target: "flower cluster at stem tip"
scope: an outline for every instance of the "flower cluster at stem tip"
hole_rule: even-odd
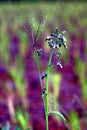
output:
[[[60,48],[62,44],[66,49],[67,47],[66,40],[67,39],[63,36],[66,31],[64,31],[60,32],[56,27],[56,33],[51,33],[49,37],[48,35],[45,40],[48,41],[48,46],[50,46],[50,47],[55,49],[56,48]]]
[[[64,36],[64,35],[66,31],[61,31],[63,32],[59,31],[56,27],[56,32],[55,33],[51,33],[49,37],[48,35],[45,40],[46,41],[48,42],[48,46],[53,50],[55,50],[52,52],[56,54],[56,58],[57,56],[59,58],[62,54],[61,50],[60,52],[60,47],[63,46],[66,50],[67,46],[66,41],[67,43],[67,41],[65,37]],[[63,67],[61,63],[61,61],[57,61],[57,63],[56,64],[52,64],[51,62],[50,67],[53,66],[59,66],[62,70]],[[43,51],[41,50],[37,50],[38,57],[39,55],[40,57],[43,53]],[[46,94],[46,88],[44,88],[42,92],[42,96],[43,98]],[[47,77],[47,73],[43,73],[45,74],[41,77],[41,81],[42,80]]]
[[[61,46],[64,46],[65,49],[67,49],[67,44],[66,43],[67,41],[65,37],[64,36],[64,35],[66,31],[61,31],[56,28],[56,32],[55,33],[51,33],[49,37],[48,35],[45,40],[46,42],[47,40],[48,44],[49,47],[54,49],[55,51],[53,52],[55,52],[57,57],[59,58],[62,54],[63,53],[59,50]],[[61,60],[59,63],[59,61],[55,64],[61,68],[63,68],[63,65],[62,67]],[[52,65],[51,64],[51,66],[52,66]],[[54,65],[53,64],[53,66],[54,66]]]

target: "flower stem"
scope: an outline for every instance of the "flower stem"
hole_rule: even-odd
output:
[[[36,57],[36,61],[38,70],[40,82],[41,89],[42,91],[42,85],[41,76],[40,69],[39,60],[36,48],[34,46],[34,49]]]
[[[52,58],[52,57],[54,50],[53,48],[50,54],[47,68],[47,72],[46,83],[46,98],[45,109],[46,123],[46,130],[50,129],[48,127],[48,90],[49,78],[50,66]]]

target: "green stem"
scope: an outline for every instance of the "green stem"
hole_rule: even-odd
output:
[[[38,70],[40,82],[41,91],[43,89],[42,86],[42,82],[41,78],[40,67],[39,60],[36,48],[34,47],[35,54],[36,56],[36,61]],[[45,107],[44,98],[42,98],[44,105],[44,109],[45,111]]]
[[[54,50],[53,48],[50,54],[47,68],[47,72],[46,83],[46,98],[45,109],[46,123],[46,130],[48,130],[48,91],[49,77],[50,67],[53,53],[54,51]]]

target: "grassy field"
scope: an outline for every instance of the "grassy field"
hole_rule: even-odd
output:
[[[42,115],[38,115],[38,113],[33,112],[41,109],[39,104],[42,104],[41,100],[36,98],[41,94],[40,90],[34,90],[28,86],[34,85],[30,82],[34,82],[37,70],[33,68],[34,60],[34,55],[33,51],[30,46],[30,43],[32,43],[32,39],[31,39],[29,30],[30,17],[34,19],[34,31],[36,32],[40,18],[43,23],[46,18],[44,27],[41,35],[38,42],[38,47],[45,48],[48,55],[49,50],[47,48],[45,41],[45,37],[49,35],[52,32],[54,32],[57,26],[60,30],[66,30],[66,36],[67,40],[68,48],[67,50],[61,49],[63,53],[61,59],[65,67],[62,71],[60,70],[50,74],[50,79],[52,82],[53,94],[50,91],[50,98],[54,93],[55,100],[56,98],[56,103],[54,103],[55,109],[59,109],[67,118],[70,117],[71,119],[70,126],[71,130],[77,130],[77,124],[78,126],[78,130],[86,130],[86,122],[87,118],[86,114],[87,106],[87,93],[86,95],[87,87],[87,67],[86,69],[87,61],[87,6],[85,2],[60,2],[52,3],[48,2],[44,3],[43,1],[38,3],[26,3],[12,4],[4,3],[0,5],[0,68],[3,66],[6,70],[6,74],[11,75],[13,85],[15,83],[15,92],[11,87],[11,83],[9,86],[9,81],[7,77],[4,79],[0,76],[0,80],[1,92],[2,93],[2,82],[5,89],[3,90],[4,94],[7,90],[7,99],[1,94],[0,99],[0,113],[1,119],[0,121],[3,125],[5,120],[6,114],[2,113],[2,101],[6,102],[7,107],[7,108],[10,114],[10,117],[7,119],[13,122],[12,123],[16,122],[14,116],[17,115],[17,119],[23,127],[25,126],[30,127],[34,130],[40,129],[44,130],[45,126],[43,122],[44,122],[44,116],[43,118],[44,113],[42,111]],[[47,58],[43,57],[41,60],[41,69],[43,71],[47,70],[46,69]],[[65,126],[62,123],[61,127],[58,122],[57,129],[56,129],[55,125],[51,127],[50,126],[50,130],[54,127],[54,130],[59,130],[59,129],[66,130]],[[34,125],[35,121],[42,124],[40,126]],[[56,119],[52,117],[52,121],[56,124]],[[64,112],[59,106],[59,102],[63,107]],[[37,117],[37,115],[41,117],[42,123],[40,121]],[[11,100],[11,106],[7,104]],[[16,105],[22,104],[20,108]],[[12,96],[14,100],[12,104]],[[52,103],[48,105],[51,107]],[[43,63],[45,67],[42,67]],[[65,88],[64,85],[68,85]],[[37,104],[34,104],[36,100]],[[1,76],[2,74],[0,69],[0,71]],[[24,114],[24,109],[26,111]],[[30,121],[28,120],[30,116]],[[9,97],[10,94],[11,99]],[[74,103],[72,102],[74,99]],[[56,106],[57,102],[58,106]],[[67,112],[68,117],[66,115]],[[25,26],[26,28],[22,27]],[[6,80],[6,82],[3,81]],[[12,110],[11,108],[12,105]]]

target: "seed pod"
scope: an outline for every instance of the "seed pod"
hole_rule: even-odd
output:
[[[46,93],[46,88],[43,88],[42,93],[42,98],[44,98],[46,96],[47,92]]]
[[[43,51],[41,50],[37,50],[38,57],[39,55],[40,57],[43,53]]]
[[[47,73],[45,73],[41,78],[42,80],[47,77]]]

